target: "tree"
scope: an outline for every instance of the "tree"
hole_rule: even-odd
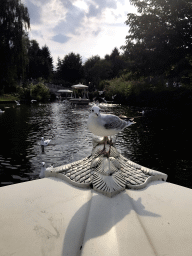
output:
[[[122,47],[124,49],[124,53],[129,57],[132,65],[132,71],[138,76],[162,75],[171,76],[180,76],[183,72],[186,65],[189,66],[189,62],[187,62],[186,56],[191,56],[192,48],[192,39],[191,35],[192,27],[192,4],[190,0],[130,0],[132,4],[137,7],[138,14],[128,13],[126,24],[129,25],[129,33],[126,39],[126,45]],[[181,65],[185,61],[185,66]]]
[[[115,47],[112,51],[109,57],[109,59],[113,62],[115,62],[115,59],[120,55],[119,50]]]
[[[94,80],[93,68],[96,63],[100,61],[100,57],[97,55],[95,56],[93,56],[86,60],[86,61],[83,66],[84,70],[85,80],[86,78],[87,83],[91,83],[94,82],[95,78]]]
[[[101,80],[109,79],[111,78],[112,70],[112,64],[110,60],[105,58],[106,59],[102,59],[97,55],[95,56],[93,56],[87,60],[84,64],[84,72],[87,83],[90,83],[92,86],[88,89],[94,90],[95,87],[98,87]]]
[[[40,48],[38,42],[35,40],[31,40],[30,43],[28,53],[29,59],[28,74],[28,78],[31,79],[36,79],[40,77],[41,77],[40,66]]]
[[[28,53],[30,42],[29,38],[27,33],[24,32],[22,38],[22,53],[21,51],[22,56],[22,60],[20,68],[18,65],[18,72],[19,70],[18,74],[21,74],[22,80],[25,80],[27,77],[27,68],[29,64],[29,58]]]
[[[99,59],[101,60],[97,61],[90,71],[91,71],[92,77],[92,82],[97,88],[99,87],[99,83],[103,80],[106,80],[111,78],[112,70],[112,66],[111,62],[106,60],[107,59]]]
[[[71,84],[79,82],[83,76],[82,59],[80,55],[72,52],[65,56],[61,64],[61,73],[62,79],[63,79]]]
[[[38,42],[35,40],[31,40],[30,42],[28,54],[29,56],[28,76],[29,80],[31,78],[35,79],[40,78],[40,77],[45,79],[48,80],[51,78],[53,71],[53,60],[50,53],[49,49],[46,45],[41,48],[39,46]]]
[[[30,20],[28,10],[21,2],[20,0],[1,0],[0,5],[0,54],[1,58],[0,67],[0,86],[8,85],[12,85],[24,75],[25,66],[26,62],[25,55],[25,46],[27,35],[25,32],[30,26]]]
[[[62,61],[61,61],[60,57],[58,57],[56,67],[56,73],[59,73],[61,70],[62,65]]]
[[[47,80],[50,78],[51,78],[53,71],[53,60],[50,53],[49,49],[45,44],[45,47],[44,45],[40,51],[40,55],[41,61],[40,67],[42,76],[41,77]]]
[[[62,82],[62,71],[61,73],[62,62],[60,58],[60,57],[57,58],[56,69],[54,73],[53,79],[54,83],[59,84],[57,83],[61,84]]]
[[[120,71],[122,71],[124,69],[125,65],[125,63],[122,57],[123,56],[120,56],[119,50],[115,47],[112,51],[112,52],[109,57],[108,59],[110,60],[112,65],[112,69],[111,78],[114,78],[119,76]],[[107,58],[107,56],[104,57]]]

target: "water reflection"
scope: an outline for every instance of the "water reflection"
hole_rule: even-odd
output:
[[[41,167],[41,162],[45,162],[47,168],[49,165],[58,166],[79,160],[91,153],[92,145],[92,135],[87,129],[87,120],[91,106],[74,106],[69,103],[54,103],[38,105],[38,104],[16,106],[12,105],[1,105],[1,109],[6,111],[0,117],[1,136],[0,159],[0,186],[21,182],[38,178]],[[104,112],[124,115],[132,117],[136,116],[136,123],[118,134],[116,142],[117,149],[126,157],[140,164],[150,168],[164,172],[168,174],[168,181],[192,188],[191,169],[191,157],[188,149],[191,143],[190,135],[191,127],[190,121],[184,125],[181,122],[183,116],[177,112],[176,114],[158,110],[145,111],[145,116],[141,114],[142,109],[131,108],[123,106],[111,104],[101,104],[100,106]],[[51,139],[51,144],[45,148],[45,152],[41,153],[40,140],[42,136],[46,139]]]

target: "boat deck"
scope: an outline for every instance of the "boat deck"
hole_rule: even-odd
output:
[[[144,256],[161,255],[179,256],[183,255],[187,256],[191,256],[192,248],[191,238],[192,236],[192,196],[191,189],[161,181],[154,181],[141,190],[126,190],[112,198],[107,197],[100,193],[88,188],[81,188],[75,187],[63,180],[52,177],[41,179],[8,186],[0,188],[0,200],[1,204],[0,219],[0,249],[1,255],[30,256],[38,255],[55,256],[75,255],[90,256],[96,256],[100,255],[111,256],[136,256],[140,255]]]

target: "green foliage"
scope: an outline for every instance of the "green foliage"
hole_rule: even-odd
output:
[[[120,55],[119,50],[115,47],[112,51],[110,55],[106,55],[104,59],[101,59],[98,55],[94,56],[93,56],[86,61],[83,66],[84,70],[84,73],[87,84],[90,82],[90,83],[95,85],[98,89],[101,89],[102,87],[101,81],[103,80],[107,80],[112,79],[116,77],[119,77],[126,66],[126,62],[123,56]]]
[[[122,104],[139,106],[142,107],[147,107],[170,108],[191,108],[192,104],[192,88],[188,86],[176,87],[166,87],[162,85],[159,85],[160,81],[156,80],[155,81],[148,82],[143,78],[137,81],[129,80],[129,74],[117,78],[109,81],[102,82],[105,84],[104,90],[106,98],[111,99],[113,95],[116,95],[115,102]]]
[[[106,96],[109,98],[112,98],[113,95],[118,95],[120,97],[125,98],[127,97],[131,94],[132,90],[132,85],[131,81],[127,81],[123,78],[125,77],[121,77],[112,80],[106,81],[104,90],[105,89]]]
[[[45,45],[46,46],[43,46],[40,52],[41,64],[40,63],[41,77],[42,77],[47,80],[48,80],[52,77],[53,67],[53,60],[51,56],[49,48]]]
[[[62,61],[59,57],[58,59],[56,72],[54,78],[55,80],[59,80],[63,81],[62,83],[68,84],[65,82],[68,82],[70,86],[75,83],[79,83],[83,77],[83,73],[82,60],[81,56],[72,52],[71,52],[63,58],[63,60]]]
[[[49,49],[46,45],[41,48],[39,46],[38,42],[35,40],[31,40],[29,46],[28,54],[29,58],[29,62],[28,71],[27,75],[29,79],[32,78],[32,79],[36,79],[41,77],[45,79],[45,80],[49,80],[52,76],[53,68],[53,60],[50,53]]]
[[[179,0],[175,1],[169,0],[131,0],[131,3],[135,5],[139,14],[128,13],[126,23],[129,27],[129,34],[126,38],[126,45],[122,47],[124,50],[126,55],[132,63],[130,67],[135,77],[146,76],[154,76],[163,75],[168,78],[172,78],[176,77],[178,82],[181,78],[184,71],[190,67],[188,60],[188,56],[192,54],[192,39],[191,35],[192,23],[192,3],[188,0]]]
[[[14,101],[19,99],[19,96],[16,94],[5,94],[1,96],[0,97],[0,101]]]
[[[36,100],[41,101],[46,101],[50,99],[50,93],[49,88],[47,88],[45,84],[44,84],[42,80],[40,80],[39,83],[35,84],[36,85],[30,84],[31,97]]]
[[[103,80],[99,83],[98,90],[103,91],[104,90],[106,86],[110,85],[110,84],[107,80]]]
[[[19,81],[24,74],[26,65],[27,64],[26,55],[27,33],[26,35],[25,30],[29,29],[30,25],[30,20],[28,11],[26,7],[22,4],[20,0],[1,0],[0,3],[0,54],[1,58],[0,65],[0,85],[1,89],[5,86],[11,86],[15,84],[18,79]]]
[[[129,27],[129,33],[126,38],[126,44],[121,48],[125,51],[122,55],[116,47],[108,54],[102,59],[98,55],[90,57],[83,65],[81,56],[72,52],[67,55],[62,59],[58,58],[56,69],[53,75],[53,61],[49,49],[46,45],[41,48],[36,40],[29,40],[26,30],[29,29],[30,23],[28,11],[21,2],[21,0],[1,0],[0,5],[0,93],[3,94],[14,90],[16,84],[21,83],[23,87],[18,87],[17,90],[21,98],[28,99],[34,98],[38,100],[45,100],[49,98],[49,92],[42,80],[37,84],[24,87],[31,78],[34,79],[42,78],[47,81],[51,80],[55,83],[68,87],[76,83],[82,82],[88,85],[91,92],[98,90],[105,90],[108,98],[116,94],[120,104],[123,100],[124,103],[133,102],[151,104],[154,99],[158,99],[159,105],[163,95],[169,100],[173,90],[165,87],[167,81],[170,86],[174,82],[183,86],[184,92],[179,91],[178,94],[174,92],[175,98],[180,97],[187,96],[186,90],[190,90],[192,83],[192,39],[191,35],[192,25],[192,5],[191,0],[130,0],[133,5],[135,5],[139,13],[128,13],[126,23]]]
[[[112,70],[112,67],[110,61],[104,60],[106,59],[102,59],[95,63],[95,64],[92,70],[93,77],[95,78],[95,81],[94,81],[97,86],[98,86],[100,81],[106,79],[110,79]]]
[[[95,64],[100,61],[100,57],[97,55],[95,56],[93,56],[87,60],[86,61],[83,66],[85,79],[86,79],[87,83],[96,84],[97,82],[97,80],[94,74],[95,73],[94,68]]]
[[[110,96],[117,94],[121,96],[126,98],[130,96],[131,94],[135,94],[137,95],[142,91],[148,87],[149,89],[149,85],[146,84],[143,80],[137,81],[132,80],[127,80],[128,76],[127,74],[126,76],[122,76],[119,78],[114,79],[109,81],[107,81],[107,85],[105,87],[106,93]]]
[[[32,83],[25,87],[18,86],[17,88],[17,92],[21,100],[30,101],[32,99],[34,99],[40,101],[48,101],[50,98],[50,93],[49,88],[45,85],[43,80],[41,79],[38,80],[40,81],[36,84],[34,84]]]
[[[28,86],[29,87],[25,87],[17,86],[16,89],[20,99],[23,100],[25,100],[30,101],[31,99],[30,91],[30,87]]]
[[[114,95],[116,95],[115,101],[116,99],[119,103],[130,104],[130,102],[139,103],[141,95],[145,95],[145,97],[147,97],[154,93],[159,91],[159,86],[155,87],[152,83],[147,82],[143,77],[139,80],[130,80],[130,74],[128,73],[125,75],[123,75],[119,78],[118,78],[108,81],[105,82],[105,89],[104,87],[106,97],[110,98]]]

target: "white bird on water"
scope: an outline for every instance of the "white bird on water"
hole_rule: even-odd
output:
[[[45,173],[46,169],[47,171],[52,169],[53,167],[53,165],[50,166],[46,168],[45,166],[45,162],[42,162],[41,171],[39,175],[39,178],[44,178],[45,177]]]
[[[20,102],[16,100],[15,99],[15,103],[17,104],[18,107],[20,104]]]
[[[52,141],[48,139],[49,140],[44,140],[44,137],[41,137],[41,146],[48,146],[48,144]]]
[[[46,167],[45,166],[45,162],[42,162],[41,173],[40,171],[39,178],[44,178],[45,176]]]
[[[105,145],[108,139],[107,137],[110,136],[112,136],[118,133],[127,127],[135,123],[131,119],[127,121],[121,119],[117,116],[112,114],[102,114],[100,113],[100,109],[97,105],[93,106],[91,110],[91,114],[89,116],[87,124],[88,126],[89,131],[98,136],[104,136],[104,147],[103,152],[105,149]]]

